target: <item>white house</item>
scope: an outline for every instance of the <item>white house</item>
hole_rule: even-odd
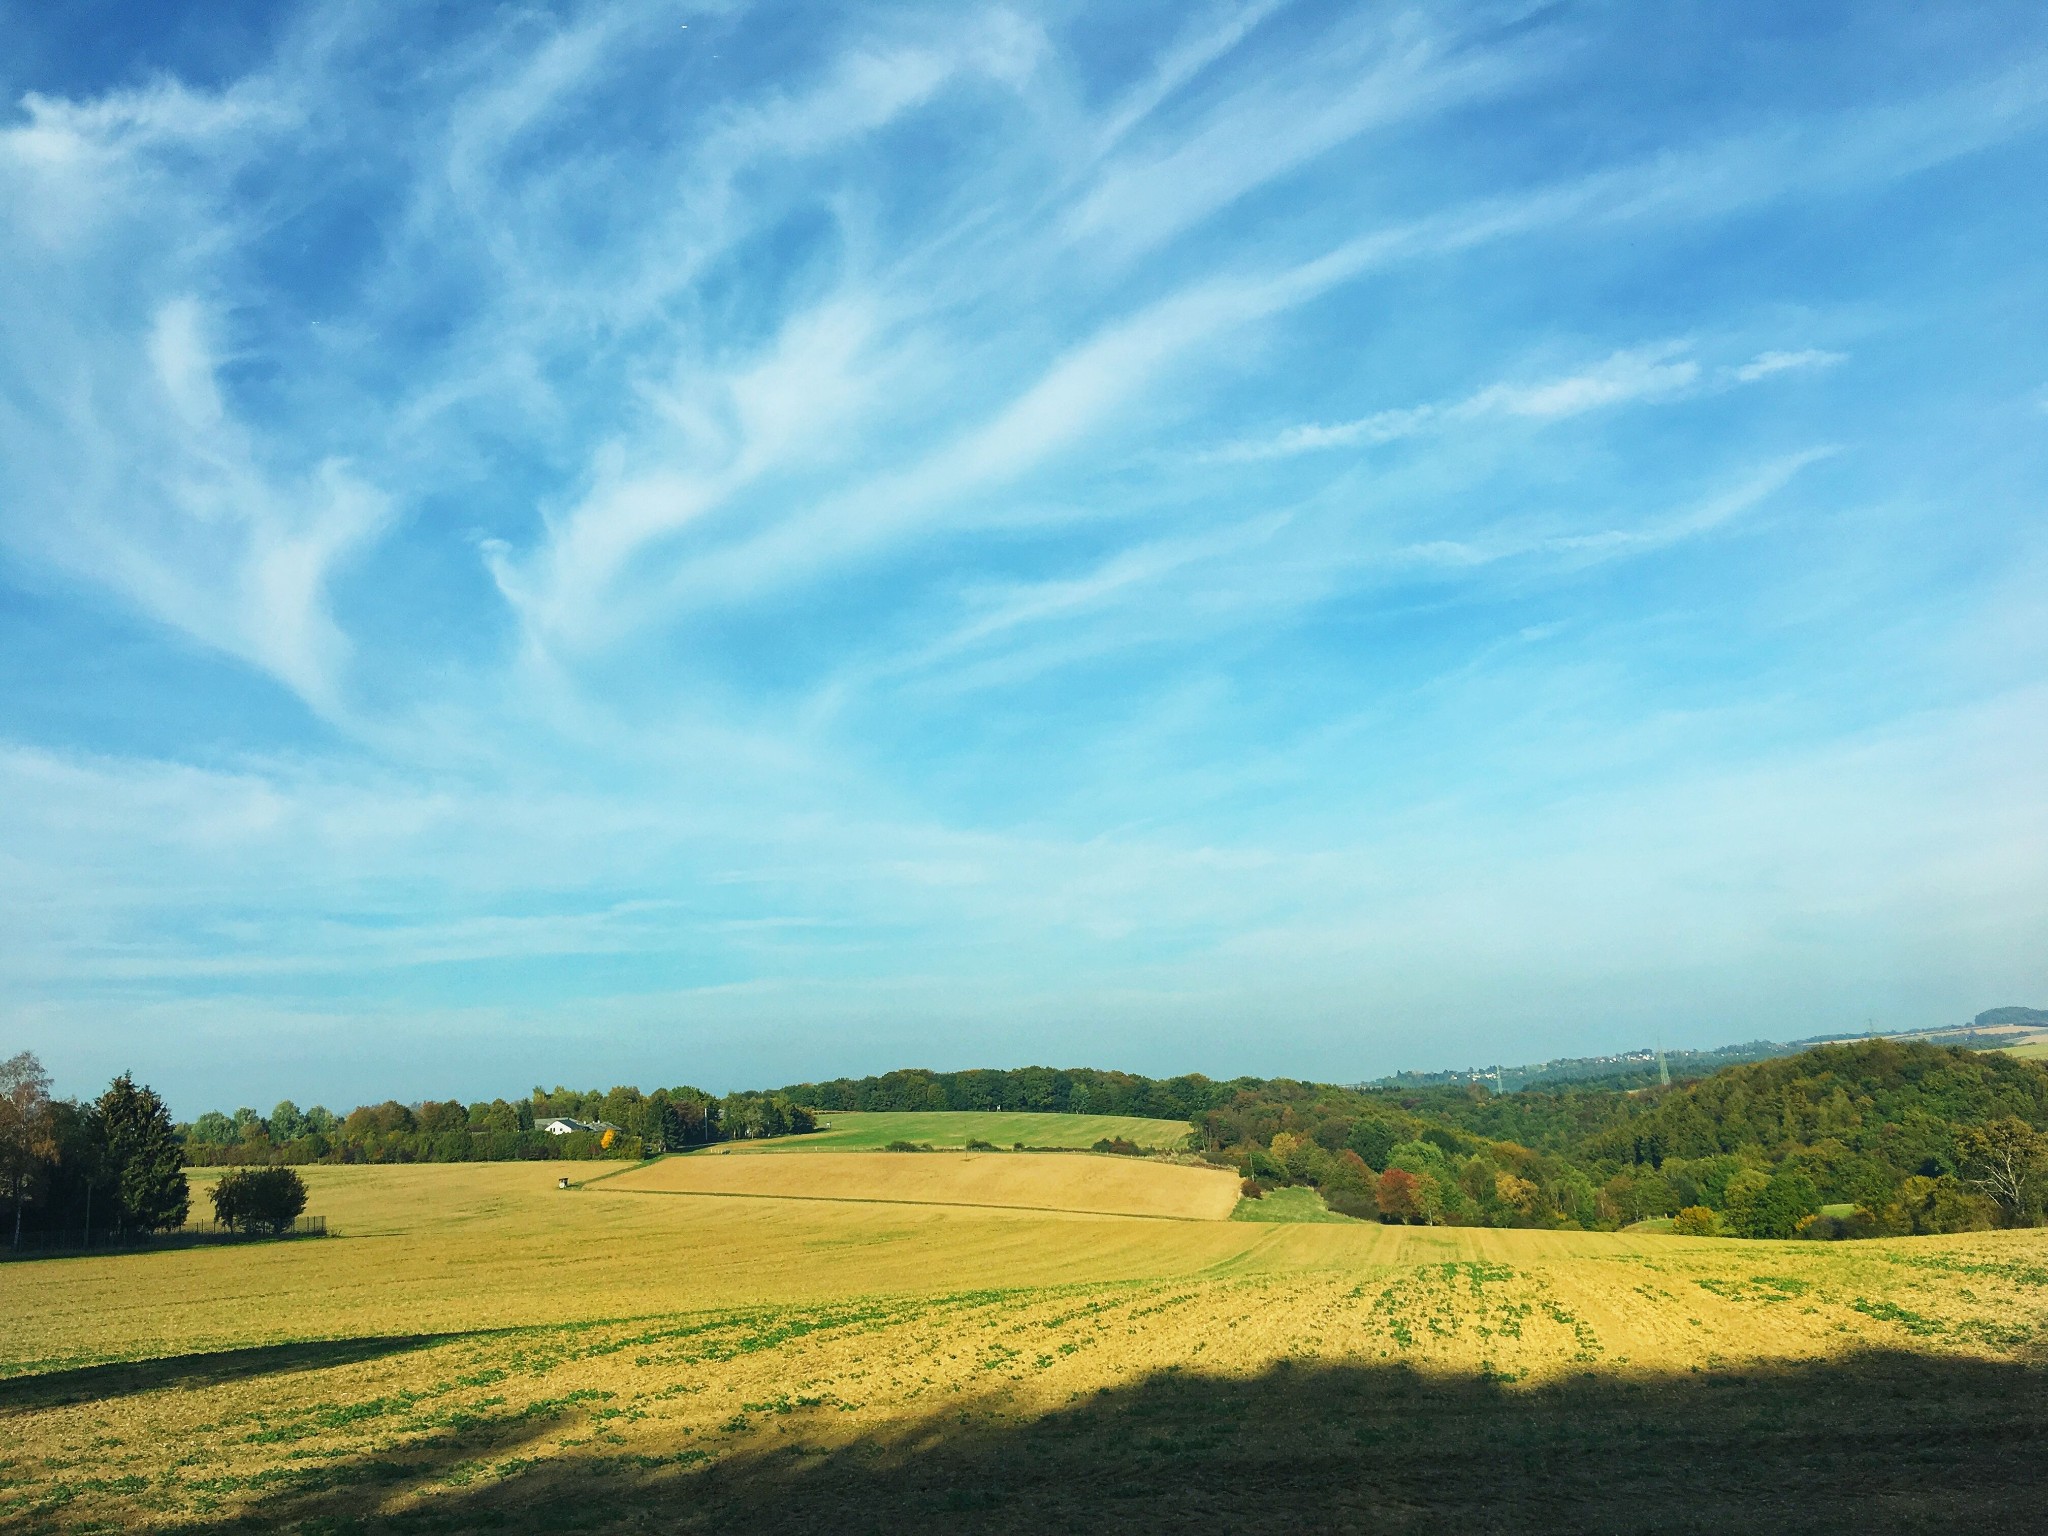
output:
[[[555,1117],[536,1120],[535,1129],[553,1135],[565,1135],[577,1132],[600,1134],[607,1130],[619,1130],[617,1126],[600,1120],[587,1122],[565,1117]]]

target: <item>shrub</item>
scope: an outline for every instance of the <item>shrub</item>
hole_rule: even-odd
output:
[[[1345,1148],[1330,1160],[1328,1174],[1321,1187],[1329,1208],[1342,1214],[1361,1219],[1374,1219],[1380,1214],[1375,1194],[1377,1178],[1357,1154]]]
[[[1376,1220],[1382,1214],[1371,1190],[1362,1187],[1335,1187],[1325,1192],[1325,1203],[1330,1210],[1339,1214],[1363,1220]]]
[[[884,1150],[891,1152],[928,1152],[933,1149],[927,1144],[919,1144],[901,1139],[888,1143]]]
[[[1717,1236],[1721,1228],[1716,1213],[1707,1207],[1694,1205],[1684,1208],[1674,1218],[1672,1230],[1675,1234],[1689,1236]]]
[[[1127,1156],[1145,1156],[1145,1149],[1122,1137],[1099,1139],[1092,1147],[1093,1152]]]
[[[1241,1181],[1240,1192],[1243,1197],[1249,1199],[1261,1199],[1265,1191],[1256,1179],[1248,1177]]]
[[[1866,1207],[1858,1206],[1847,1216],[1818,1213],[1801,1220],[1796,1234],[1803,1239],[1825,1241],[1866,1238],[1880,1234],[1880,1223],[1876,1215]]]
[[[971,1151],[991,1151],[996,1149],[993,1143],[980,1139],[969,1139],[965,1144],[964,1150]]]
[[[223,1225],[243,1230],[284,1231],[303,1213],[308,1195],[303,1181],[293,1168],[282,1166],[239,1168],[220,1178],[211,1194],[216,1217]]]

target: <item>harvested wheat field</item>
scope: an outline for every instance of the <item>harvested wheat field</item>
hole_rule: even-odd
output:
[[[665,1158],[589,1185],[592,1192],[658,1194],[1001,1207],[1208,1221],[1226,1220],[1237,1203],[1239,1180],[1231,1171],[1137,1158],[1054,1153],[914,1153],[854,1152],[804,1159],[733,1156],[710,1153]]]
[[[1177,1221],[964,1206],[612,1194],[554,1190],[549,1166],[308,1169],[316,1204],[343,1234],[326,1240],[18,1263],[0,1269],[9,1322],[0,1339],[0,1527],[24,1531],[718,1530],[770,1522],[846,1530],[1797,1530],[2038,1529],[2033,1473],[2048,1439],[2040,1345],[2048,1319],[2048,1244],[2037,1232],[1826,1245],[1483,1230]]]

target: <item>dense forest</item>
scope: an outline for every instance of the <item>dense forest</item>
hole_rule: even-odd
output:
[[[1384,1216],[1454,1223],[1602,1227],[1673,1216],[1682,1230],[1756,1237],[1833,1237],[1966,1230],[2040,1222],[2048,1139],[2048,1069],[2003,1054],[1875,1039],[1729,1068],[1696,1082],[1629,1091],[1578,1088],[1495,1096],[1482,1087],[1358,1093],[1282,1084],[1247,1090],[1200,1120],[1205,1142],[1256,1182],[1313,1183],[1335,1208],[1363,1213],[1362,1183]],[[1377,1178],[1367,1182],[1342,1156],[1354,1152]]]

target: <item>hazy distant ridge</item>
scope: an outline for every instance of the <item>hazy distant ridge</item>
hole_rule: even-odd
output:
[[[2015,1033],[2048,1028],[2048,1010],[2012,1005],[1982,1011],[1966,1024],[1933,1029],[1818,1035],[1785,1042],[1760,1039],[1717,1048],[1660,1050],[1647,1046],[1608,1055],[1564,1058],[1514,1065],[1501,1064],[1430,1072],[1398,1072],[1355,1085],[1361,1088],[1433,1087],[1482,1082],[1503,1093],[1569,1083],[1599,1082],[1612,1086],[1641,1086],[1671,1078],[1707,1077],[1724,1067],[1796,1054],[1815,1045],[1864,1038],[1918,1039],[1971,1048],[1993,1048],[2016,1043]]]

